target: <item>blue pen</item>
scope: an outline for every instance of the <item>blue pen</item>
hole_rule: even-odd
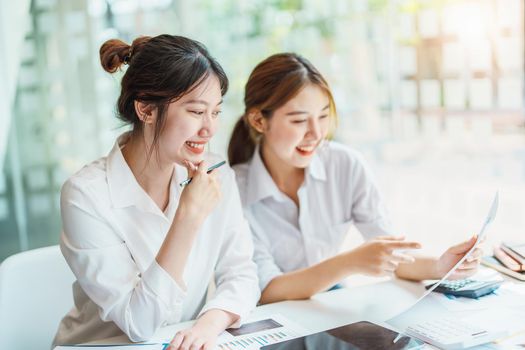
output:
[[[207,173],[209,173],[215,169],[225,164],[226,162],[227,161],[222,161],[218,163],[209,167],[207,170]],[[179,184],[181,185],[179,186],[183,187],[188,184],[192,181],[192,178],[188,178]]]

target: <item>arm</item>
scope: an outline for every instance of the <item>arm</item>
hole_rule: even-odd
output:
[[[63,187],[61,207],[64,232],[62,236],[61,247],[64,255],[84,292],[100,309],[100,316],[103,321],[112,321],[133,341],[148,340],[166,319],[180,320],[183,302],[186,294],[182,277],[188,254],[200,225],[206,216],[206,209],[212,206],[214,198],[218,195],[214,189],[212,176],[195,174],[191,191],[185,191],[186,199],[180,201],[180,208],[172,225],[158,254],[149,267],[140,269],[132,256],[125,241],[106,219],[109,208],[101,208],[104,204],[93,199],[84,186],[77,186],[69,182]],[[205,200],[206,206],[201,206],[199,200]],[[195,210],[199,206],[200,211]]]
[[[342,183],[348,192],[344,198],[352,198],[349,209],[344,203],[345,210],[345,215],[347,220],[353,219],[356,227],[366,240],[379,236],[392,235],[394,230],[389,219],[384,201],[372,173],[361,156],[356,155],[348,171],[345,175],[346,183]],[[344,202],[349,200],[343,199]]]
[[[414,256],[415,260],[413,263],[407,264],[400,264],[395,273],[397,277],[409,280],[418,281],[428,279],[441,279],[436,268],[436,263],[438,259],[433,257]]]
[[[263,303],[273,302],[281,300],[310,298],[313,294],[326,290],[351,274],[358,273],[377,276],[393,273],[400,264],[413,262],[414,258],[394,251],[398,249],[419,249],[419,243],[413,242],[406,242],[401,238],[383,236],[365,243],[351,251],[340,254],[308,268],[288,273],[274,278],[263,291],[261,301]]]
[[[193,178],[191,185],[185,187],[180,198],[178,207],[173,222],[157,255],[156,260],[161,267],[170,274],[177,283],[185,288],[185,284],[182,277],[186,264],[188,256],[192,248],[196,235],[204,221],[215,207],[220,198],[220,187],[215,177],[215,173],[206,174],[207,166],[206,162],[201,162],[197,168],[192,164],[186,161],[188,170],[189,176]]]
[[[202,346],[206,349],[211,348],[217,336],[228,327],[236,325],[255,307],[260,295],[258,285],[256,264],[252,261],[253,249],[249,227],[244,219],[237,188],[232,170],[230,170],[224,179],[223,191],[226,195],[224,200],[219,207],[217,215],[226,218],[223,226],[215,227],[217,235],[221,235],[221,246],[215,269],[215,279],[216,289],[212,297],[205,305],[199,314],[197,322],[190,328],[177,333],[173,339],[170,346],[174,349],[183,349],[192,346],[198,349]]]
[[[126,243],[103,218],[105,217],[98,213],[96,207],[85,193],[76,186],[68,182],[62,190],[61,205],[63,232],[61,236],[61,250],[83,291],[98,307],[100,316],[103,321],[113,321],[133,342],[149,339],[165,319],[181,317],[182,303],[186,294],[167,272],[154,261],[142,271],[135,262]]]
[[[439,279],[443,278],[463,257],[473,246],[477,240],[475,236],[470,239],[449,248],[438,258],[420,256],[415,258],[413,263],[400,265],[396,271],[396,275],[401,278],[412,280]],[[481,248],[476,248],[473,252],[458,268],[455,272],[448,277],[448,279],[464,279],[474,274],[477,270],[482,254]]]
[[[285,300],[308,299],[313,295],[326,290],[333,286],[349,275],[358,271],[351,264],[347,266],[345,255],[338,255],[313,266],[295,271],[283,274],[273,278],[263,291],[260,302],[263,304]]]
[[[201,312],[201,315],[211,309],[221,309],[236,315],[242,319],[255,307],[260,295],[257,276],[257,265],[252,261],[254,249],[249,226],[244,218],[239,195],[233,171],[229,170],[224,179],[223,192],[227,193],[225,200],[220,206],[221,211],[216,214],[227,217],[224,229],[221,247],[215,269],[215,280],[216,290]]]

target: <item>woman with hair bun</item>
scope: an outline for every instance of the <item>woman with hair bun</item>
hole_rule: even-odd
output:
[[[405,241],[403,237],[394,237],[380,194],[371,174],[363,159],[355,150],[328,139],[336,124],[335,104],[327,83],[317,69],[305,58],[293,53],[281,53],[269,57],[258,64],[249,77],[245,90],[245,112],[235,126],[228,149],[230,164],[235,170],[246,217],[251,225],[255,248],[254,259],[258,266],[262,303],[291,299],[303,299],[335,286],[346,277],[353,274],[381,275],[392,274],[408,279],[439,279],[462,258],[475,242],[473,238],[450,248],[439,257],[413,256],[402,251],[419,248],[419,243]],[[341,246],[353,223],[367,241],[353,250],[340,252]],[[481,253],[479,249],[474,252],[472,260],[465,261],[451,278],[465,278],[476,271]]]
[[[216,156],[205,152],[206,146],[216,131],[223,97],[228,87],[228,80],[223,70],[202,44],[182,36],[161,35],[154,37],[139,37],[130,46],[119,40],[109,40],[100,47],[101,65],[107,72],[114,73],[125,64],[127,68],[123,76],[117,106],[119,118],[133,127],[119,137],[108,155],[87,165],[67,180],[61,191],[61,212],[63,228],[60,241],[62,253],[77,279],[73,286],[75,306],[62,320],[53,344],[76,344],[124,334],[133,342],[149,340],[161,326],[197,318],[192,328],[177,333],[171,343],[170,349],[211,349],[218,334],[228,327],[235,326],[254,307],[259,296],[255,265],[252,261],[253,248],[247,223],[243,220],[242,209],[233,171],[226,166],[207,173],[208,166],[221,160]],[[208,285],[213,278],[217,289],[207,298]],[[178,185],[187,178],[193,179],[184,187]]]

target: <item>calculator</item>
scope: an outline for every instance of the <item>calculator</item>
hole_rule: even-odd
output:
[[[502,280],[492,281],[481,281],[469,279],[464,279],[462,280],[446,280],[442,282],[439,286],[434,289],[435,292],[456,296],[471,298],[478,298],[485,295],[489,294],[498,289],[503,282]],[[426,289],[430,289],[434,284],[425,286]]]
[[[436,346],[441,349],[452,350],[469,348],[478,345],[484,344],[490,342],[508,335],[508,331],[491,331],[461,320],[456,317],[438,317],[410,325],[406,330],[406,334],[415,337],[428,343]]]

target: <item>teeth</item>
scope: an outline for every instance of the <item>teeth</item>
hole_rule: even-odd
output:
[[[187,145],[193,148],[201,149],[205,147],[203,146],[206,144],[201,144],[190,142],[189,141],[185,143],[187,144]]]
[[[298,147],[300,146],[296,147],[301,151],[305,152],[309,152],[313,151],[315,147],[314,146],[304,147]]]

